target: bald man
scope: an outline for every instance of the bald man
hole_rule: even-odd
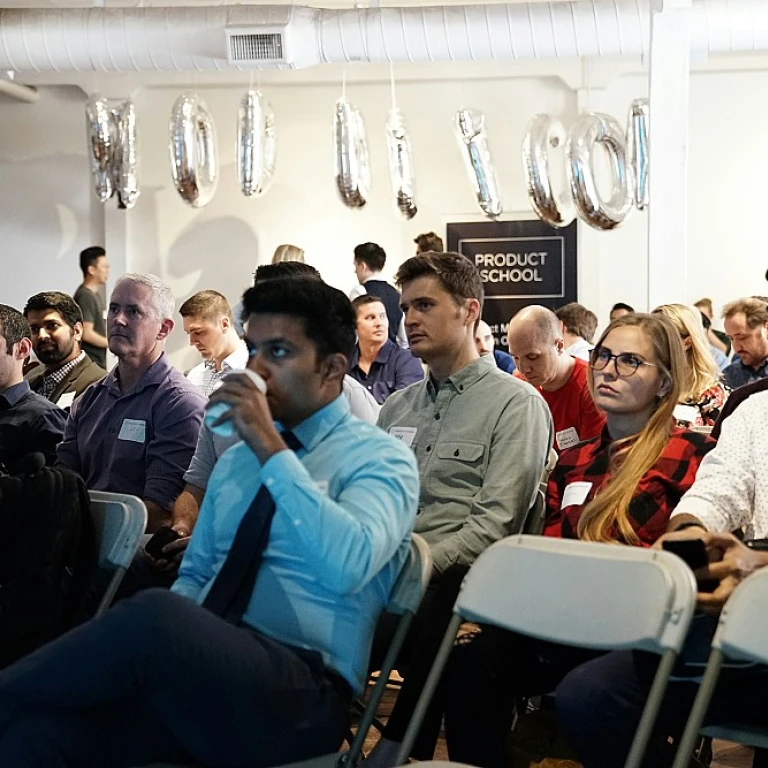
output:
[[[505,352],[495,349],[495,341],[493,333],[489,325],[485,322],[480,320],[475,332],[475,343],[478,353],[481,357],[492,354],[498,368],[510,374],[515,371],[515,364],[511,356]]]
[[[596,407],[588,388],[587,379],[588,364],[565,353],[565,344],[562,333],[562,326],[554,312],[542,306],[533,305],[520,310],[509,323],[508,340],[509,350],[517,367],[516,375],[536,387],[550,408],[555,428],[555,447],[558,453],[582,441],[599,435],[605,423],[604,415]]]

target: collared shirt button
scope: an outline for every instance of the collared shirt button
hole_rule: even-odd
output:
[[[441,416],[440,413],[435,413],[434,418],[436,420],[440,420]]]
[[[426,451],[428,454],[431,450],[431,446],[429,445],[427,446],[426,447]]]
[[[454,452],[454,456],[458,457],[460,453],[458,448]]]

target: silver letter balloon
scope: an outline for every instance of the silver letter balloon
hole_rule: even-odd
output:
[[[366,204],[371,183],[371,172],[364,123],[357,108],[342,98],[337,101],[335,107],[334,124],[335,179],[338,192],[343,203],[352,208],[360,208]]]
[[[567,134],[566,129],[560,121],[546,114],[539,114],[534,116],[527,126],[523,144],[523,165],[529,198],[534,210],[542,220],[556,227],[566,227],[576,218],[571,199],[567,189],[567,181],[563,179],[564,189],[560,195],[556,195],[552,189],[549,159],[549,149],[564,146]]]
[[[649,205],[649,185],[648,181],[649,167],[649,136],[648,132],[649,114],[649,99],[637,99],[632,102],[629,112],[627,131],[627,144],[628,158],[634,181],[634,204],[639,210],[643,210]]]
[[[182,199],[194,208],[202,207],[209,203],[215,192],[217,184],[217,165],[215,133],[213,120],[205,103],[198,95],[186,93],[179,97],[173,107],[169,124],[169,148],[172,174],[175,186]]]
[[[138,151],[136,117],[134,105],[130,99],[112,111],[116,133],[113,160],[113,167],[114,185],[121,206],[128,209],[133,208],[139,196],[137,165],[138,165]]]
[[[614,229],[624,221],[632,209],[634,185],[631,168],[627,164],[624,132],[614,117],[598,113],[582,114],[571,128],[566,148],[568,177],[572,195],[579,216],[593,228],[604,230]],[[609,200],[604,200],[598,190],[593,167],[593,151],[598,143],[604,147],[608,155],[611,172],[611,194]]]
[[[114,135],[112,117],[106,99],[98,94],[94,94],[86,101],[86,114],[90,161],[96,194],[100,202],[105,202],[113,195],[113,170],[112,166]]]
[[[404,119],[399,109],[392,107],[386,125],[386,130],[390,178],[397,208],[404,217],[409,220],[416,216],[417,210],[414,198],[415,190],[414,168],[410,140]]]
[[[270,185],[274,174],[276,159],[276,141],[273,110],[270,104],[259,91],[249,90],[243,96],[240,103],[238,114],[237,145],[237,163],[238,179],[242,193],[248,197],[263,194]]]
[[[455,115],[455,131],[473,189],[481,209],[489,218],[496,218],[501,214],[502,210],[498,184],[489,148],[485,124],[485,117],[482,112],[461,108]]]

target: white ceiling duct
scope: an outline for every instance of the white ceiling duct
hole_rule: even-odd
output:
[[[619,55],[637,55],[648,50],[650,20],[647,0],[584,0],[573,2],[332,10],[285,6],[234,6],[170,8],[0,9],[0,70],[11,69],[21,72],[64,71],[194,71],[256,68],[301,68],[328,62],[434,61],[539,58]],[[768,0],[693,0],[693,49],[709,53],[768,50]]]
[[[40,95],[36,88],[17,83],[10,80],[0,79],[0,94],[27,103],[35,103],[39,101]]]

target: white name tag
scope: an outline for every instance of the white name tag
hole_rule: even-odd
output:
[[[63,409],[71,407],[75,398],[75,394],[74,391],[69,393],[65,393],[61,395],[57,402],[58,407]]]
[[[570,427],[566,429],[558,432],[555,435],[557,447],[560,451],[564,450],[580,442],[579,435],[574,427]]]
[[[395,438],[403,442],[410,447],[414,440],[417,433],[417,428],[413,427],[405,427],[395,426],[390,428],[389,434]]]
[[[566,487],[562,497],[561,510],[572,505],[580,505],[584,503],[593,484],[591,482],[582,481],[571,483]]]
[[[140,443],[144,443],[146,438],[146,422],[143,420],[130,419],[126,418],[123,422],[117,439],[136,442]]]
[[[689,424],[694,424],[698,418],[699,414],[699,410],[695,406],[689,405],[677,404],[673,412],[673,418],[678,421]]]

